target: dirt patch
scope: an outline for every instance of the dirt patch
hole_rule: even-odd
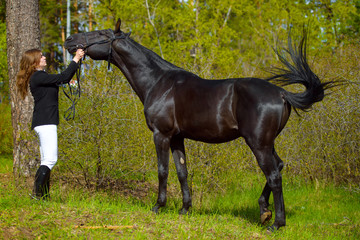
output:
[[[102,179],[100,183],[93,179],[86,179],[78,177],[76,178],[71,177],[62,175],[58,175],[54,171],[54,175],[53,173],[50,181],[60,185],[64,189],[68,188],[73,189],[86,188],[89,192],[104,191],[119,195],[126,197],[131,197],[139,200],[143,200],[147,198],[150,194],[157,194],[158,188],[158,183],[145,180],[135,180],[113,179],[109,178],[105,179]],[[5,188],[10,185],[12,185],[16,182],[16,186],[29,189],[30,192],[33,187],[34,181],[34,176],[28,177],[24,177],[16,179],[12,173],[0,173],[0,185]],[[179,186],[169,185],[167,190],[168,198],[178,196],[180,190]]]
[[[34,235],[31,231],[31,230],[21,227],[6,227],[4,228],[3,229],[3,239],[34,239],[35,236]]]
[[[14,180],[14,177],[12,173],[0,173],[0,183],[2,184],[6,184],[11,181]]]
[[[62,176],[57,176],[53,181],[60,181],[61,185],[67,188],[77,188],[82,187],[87,189],[91,192],[94,191],[105,191],[125,196],[126,197],[132,197],[138,199],[143,199],[147,197],[149,193],[157,191],[157,184],[153,184],[147,181],[143,180],[133,180],[111,179],[112,178],[102,179],[100,183],[93,179],[83,179],[78,178],[76,179],[72,178],[70,179],[66,177]]]

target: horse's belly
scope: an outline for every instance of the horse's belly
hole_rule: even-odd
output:
[[[200,134],[188,133],[184,132],[183,137],[189,139],[197,141],[199,141],[207,143],[222,143],[226,142],[231,141],[240,137],[241,136],[238,131],[234,131],[234,132],[226,134],[214,134],[214,132],[209,132],[208,134],[204,134],[204,132],[203,132]]]
[[[239,132],[237,123],[234,121],[229,119],[221,121],[202,121],[198,119],[189,120],[188,118],[185,124],[180,124],[180,131],[182,135],[186,138],[198,141],[206,142],[211,143],[220,143],[230,141],[240,137],[240,132]]]

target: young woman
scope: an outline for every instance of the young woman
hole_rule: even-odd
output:
[[[36,173],[33,193],[33,197],[39,199],[49,199],[49,193],[50,173],[57,161],[58,155],[57,132],[57,126],[59,123],[58,97],[59,85],[70,82],[78,67],[78,63],[84,55],[83,49],[78,49],[73,59],[65,71],[59,74],[49,74],[45,72],[46,62],[46,57],[42,55],[41,51],[37,49],[32,49],[25,52],[22,57],[20,64],[20,70],[17,76],[16,82],[19,93],[23,99],[27,96],[29,87],[34,100],[34,108],[31,128],[34,129],[39,138],[40,144],[41,163]]]

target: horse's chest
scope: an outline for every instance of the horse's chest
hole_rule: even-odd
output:
[[[144,112],[147,123],[149,127],[152,131],[157,130],[164,133],[176,131],[174,111],[175,104],[174,106],[173,98],[169,96],[169,92],[165,92],[165,93],[151,98],[146,101],[144,105]]]

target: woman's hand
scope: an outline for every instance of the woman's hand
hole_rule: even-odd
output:
[[[82,57],[86,54],[85,53],[83,49],[77,49],[76,53],[73,59],[73,62],[74,60],[77,64],[79,62],[81,58],[84,58]]]

